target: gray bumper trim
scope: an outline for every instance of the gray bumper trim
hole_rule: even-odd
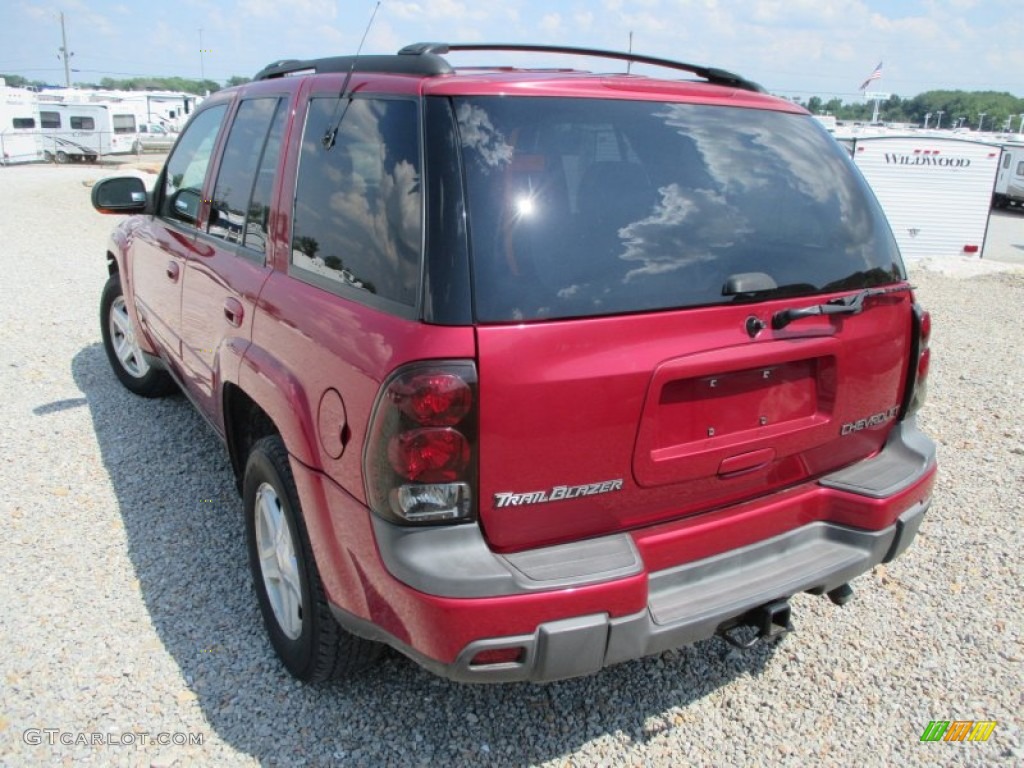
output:
[[[631,616],[611,619],[605,614],[594,614],[541,624],[533,634],[483,639],[469,644],[449,666],[429,659],[362,620],[335,610],[336,619],[351,632],[389,643],[435,673],[462,682],[550,681],[594,673],[603,667],[706,639],[756,607],[803,592],[822,594],[900,554],[912,542],[931,500],[924,500],[906,511],[893,526],[879,532],[863,531],[820,521],[762,542],[651,575],[648,609]],[[518,662],[482,665],[470,663],[481,651],[519,647],[522,654]]]
[[[911,417],[895,426],[892,430],[883,450],[875,456],[824,477],[818,482],[823,486],[846,491],[872,498],[887,498],[913,485],[936,460],[935,443],[917,428],[915,418]]]
[[[547,590],[570,588],[632,576],[643,572],[643,563],[631,536],[625,533],[504,555],[494,553],[488,546],[478,526],[474,524],[456,526],[416,528],[397,526],[372,515],[375,534],[381,556],[389,572],[402,582],[420,591],[437,596],[463,598],[505,596]]]

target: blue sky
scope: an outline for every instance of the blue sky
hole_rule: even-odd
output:
[[[590,0],[382,0],[363,52],[393,52],[406,43],[426,40],[546,43],[626,50],[630,30],[638,52],[733,70],[782,95],[857,98],[859,85],[882,60],[884,76],[873,88],[907,97],[932,89],[999,90],[1024,96],[1024,11],[1018,0]],[[163,0],[143,3],[118,0],[60,0],[56,2],[11,2],[0,13],[0,71],[62,84],[59,12],[64,11],[75,81],[138,75],[205,77],[217,80],[252,74],[274,59],[326,56],[354,52],[377,0]],[[617,66],[609,62],[557,60],[555,65],[608,70]],[[494,55],[483,55],[486,63],[500,63]]]

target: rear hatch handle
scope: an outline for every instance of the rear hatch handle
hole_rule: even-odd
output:
[[[900,292],[910,291],[912,286],[905,284],[903,285],[869,289],[865,289],[855,294],[831,300],[825,303],[797,309],[791,308],[781,310],[775,313],[772,318],[772,328],[776,330],[783,329],[792,322],[804,318],[825,315],[848,314],[858,314],[863,311],[865,300],[871,297]]]

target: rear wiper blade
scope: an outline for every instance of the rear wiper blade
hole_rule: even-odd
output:
[[[871,297],[912,290],[912,286],[904,285],[865,289],[855,294],[831,300],[825,303],[797,309],[786,309],[776,312],[772,318],[772,328],[776,330],[782,329],[792,322],[804,318],[824,315],[843,314],[858,314],[863,311],[865,300]]]

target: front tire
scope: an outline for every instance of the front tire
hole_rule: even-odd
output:
[[[57,164],[67,164],[69,161],[69,157],[67,153],[63,151],[57,151],[56,156],[55,155]]]
[[[101,331],[104,348],[113,371],[123,386],[135,394],[145,397],[160,397],[175,391],[175,384],[167,372],[150,366],[137,343],[134,329],[121,286],[119,273],[114,273],[108,280],[101,295],[100,310]]]
[[[246,521],[246,534],[253,580],[265,626],[274,649],[290,673],[301,681],[316,682],[343,676],[369,666],[379,655],[381,648],[378,644],[349,634],[338,625],[331,613],[309,542],[286,449],[280,436],[272,435],[257,441],[249,454],[243,481],[243,503]]]

